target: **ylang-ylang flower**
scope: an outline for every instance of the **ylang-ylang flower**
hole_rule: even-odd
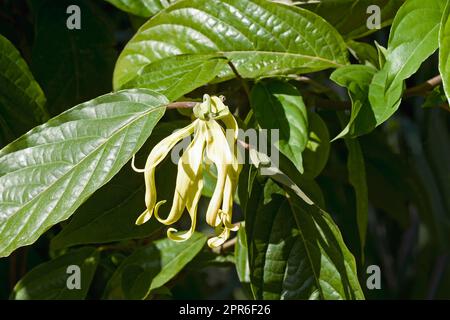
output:
[[[189,239],[195,230],[197,219],[198,204],[202,193],[203,183],[202,170],[209,170],[214,164],[217,172],[217,182],[206,212],[206,223],[215,228],[216,236],[208,240],[208,246],[217,247],[223,244],[229,237],[231,231],[236,231],[238,227],[232,223],[233,197],[235,193],[241,166],[238,162],[237,147],[236,147],[238,128],[237,122],[221,98],[214,96],[205,95],[202,103],[198,103],[193,109],[193,113],[196,119],[190,124],[182,129],[175,132],[158,143],[149,154],[144,169],[138,169],[133,165],[134,170],[144,173],[146,189],[145,200],[146,209],[137,219],[136,224],[140,225],[148,221],[154,215],[162,224],[171,225],[178,221],[186,208],[190,216],[191,226],[189,230],[181,232],[172,227],[167,230],[167,236],[174,241],[183,241]],[[168,214],[161,214],[165,200],[157,201],[157,188],[155,184],[155,170],[177,143],[193,134],[193,139],[183,153],[178,162],[178,168],[175,191],[171,209]]]

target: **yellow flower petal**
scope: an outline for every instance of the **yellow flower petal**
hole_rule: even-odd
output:
[[[191,216],[196,214],[196,208],[201,192],[203,186],[202,171],[203,151],[205,147],[206,140],[206,136],[205,132],[206,128],[205,124],[200,122],[197,127],[194,137],[192,141],[183,154],[178,163],[178,170],[175,191],[171,210],[167,218],[163,219],[159,216],[158,210],[155,209],[155,217],[162,223],[168,225],[172,224],[179,220],[186,206]],[[195,225],[195,219],[192,219],[194,223]]]
[[[158,164],[163,161],[172,148],[181,140],[192,134],[199,120],[196,120],[189,125],[175,132],[161,141],[153,148],[148,157],[146,163],[144,170],[144,176],[146,189],[145,202],[147,208],[141,216],[137,219],[136,224],[143,224],[151,218],[157,199],[157,193],[155,183],[155,171]],[[142,170],[136,169],[133,162],[133,168],[139,172]]]
[[[206,156],[215,164],[217,171],[217,182],[206,213],[206,222],[215,228],[220,223],[220,219],[218,217],[218,212],[222,202],[224,185],[225,185],[226,178],[232,162],[232,155],[222,128],[214,119],[207,122],[208,130],[208,136],[206,150]]]

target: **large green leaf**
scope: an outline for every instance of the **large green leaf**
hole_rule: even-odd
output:
[[[252,291],[257,299],[364,299],[358,280],[354,258],[345,245],[338,229],[328,214],[314,206],[309,206],[291,193],[289,199],[279,195],[273,195],[271,201],[265,205],[260,203],[252,218],[247,218],[246,224],[250,263]]]
[[[54,116],[74,105],[93,98],[111,91],[111,78],[117,53],[115,47],[114,35],[107,22],[107,18],[96,6],[95,1],[83,0],[61,0],[57,1],[45,0],[36,5],[35,22],[35,36],[32,55],[32,70],[47,96],[49,113]],[[65,12],[70,5],[79,5],[81,13],[81,29],[70,30],[66,26],[66,22],[70,15]]]
[[[45,96],[39,85],[35,80],[28,67],[18,51],[8,39],[0,35],[0,140],[0,147],[29,130],[33,127],[47,120],[48,116],[45,106],[46,100]]]
[[[439,39],[439,46],[440,54],[439,67],[448,101],[450,102],[450,1],[447,1],[446,9],[443,15],[441,25]]]
[[[177,0],[105,0],[121,10],[138,16],[145,17],[149,17],[157,13],[166,7],[170,5],[171,2],[175,2]]]
[[[52,239],[52,247],[56,249],[80,244],[101,243],[146,237],[159,230],[162,226],[155,218],[143,225],[137,226],[135,222],[137,218],[144,210],[145,182],[143,176],[133,171],[130,164],[127,164],[111,181],[98,191],[85,203],[77,210],[71,220],[56,237]],[[175,184],[176,167],[170,160],[164,162],[159,166],[155,177],[159,195],[161,199],[170,199],[173,195]],[[157,143],[177,129],[186,122],[173,122],[167,123],[159,123],[152,132],[151,137],[136,156],[136,163],[143,166],[150,151]]]
[[[221,54],[230,59],[243,78],[256,78],[269,75],[292,73],[311,72],[347,64],[347,53],[345,43],[335,29],[320,17],[306,10],[262,0],[194,0],[178,2],[164,10],[144,24],[122,52],[117,62],[114,74],[114,88],[118,88],[133,78],[140,69],[148,64],[171,56],[183,54],[203,54],[212,53]],[[226,66],[218,76],[223,80],[234,77],[232,69]]]
[[[140,69],[136,77],[123,85],[123,88],[146,88],[154,90],[165,95],[170,101],[175,100],[197,88],[210,82],[217,76],[227,63],[227,59],[219,55],[211,54],[203,55],[183,55],[171,57],[151,63]]]
[[[36,267],[26,274],[16,285],[11,296],[12,299],[21,300],[55,300],[84,299],[87,294],[99,261],[99,252],[94,248],[85,247],[68,253]],[[75,277],[80,275],[80,289],[69,289],[67,284],[72,284],[70,277]],[[74,266],[79,267],[79,270],[71,270],[68,266]]]
[[[418,70],[423,61],[429,57],[438,47],[439,28],[445,6],[447,1],[439,0],[431,0],[427,1],[417,0],[409,0],[399,10],[394,20],[390,33],[389,41],[387,50],[386,61],[383,68],[373,77],[369,92],[369,98],[375,117],[377,126],[388,119],[398,108],[400,104],[403,91],[403,82]]]
[[[113,299],[144,299],[154,290],[160,288],[178,274],[203,248],[206,241],[206,236],[200,233],[194,233],[190,239],[184,242],[178,243],[166,238],[152,243],[135,251],[134,253],[124,260],[109,281],[104,294],[104,298]]]
[[[256,116],[258,123],[262,128],[270,130],[279,130],[279,140],[276,144],[278,149],[290,160],[295,164],[299,172],[303,173],[303,166],[302,153],[306,146],[308,139],[308,120],[306,107],[298,90],[293,86],[285,82],[275,80],[268,82],[258,82],[253,88],[251,94],[251,104]]]
[[[303,1],[298,1],[299,5],[304,8],[312,11],[320,15],[333,25],[341,34],[350,39],[363,37],[378,30],[376,29],[367,29],[367,20],[369,16],[366,9],[371,5],[376,5],[380,7],[381,11],[381,23],[380,27],[384,27],[391,24],[396,12],[405,0],[326,0],[310,1],[307,0]]]
[[[165,111],[166,98],[152,91],[151,90],[127,90],[105,95],[77,106],[32,130],[0,151],[0,256],[7,256],[18,247],[33,243],[43,232],[53,225],[68,218],[89,196],[112,178],[142,146]]]
[[[376,125],[375,118],[368,97],[369,87],[373,77],[377,70],[371,66],[355,65],[351,65],[340,68],[334,71],[331,76],[330,79],[342,86],[347,88],[352,102],[352,107],[350,119],[348,123],[338,136],[334,140],[345,136],[352,137],[356,137],[372,131]]]

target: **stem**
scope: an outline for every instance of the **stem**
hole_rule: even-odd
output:
[[[442,79],[440,75],[438,75],[434,77],[419,85],[413,87],[406,90],[404,96],[408,97],[417,96],[422,96],[426,95],[429,91],[431,91],[436,87],[441,84],[442,84]]]
[[[250,99],[250,92],[247,81],[243,78],[241,76],[234,65],[231,61],[228,61],[228,64],[232,70],[236,77],[238,79],[241,81],[243,88],[246,94],[248,99]]]
[[[194,108],[197,103],[198,102],[191,101],[188,101],[184,102],[175,102],[167,104],[166,107],[168,109],[189,109]]]

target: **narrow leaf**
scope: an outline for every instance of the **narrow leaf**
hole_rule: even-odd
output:
[[[320,116],[314,112],[308,112],[309,126],[309,137],[303,154],[304,172],[303,176],[307,179],[313,179],[321,173],[325,166],[328,160],[330,151],[330,138],[327,126]]]

